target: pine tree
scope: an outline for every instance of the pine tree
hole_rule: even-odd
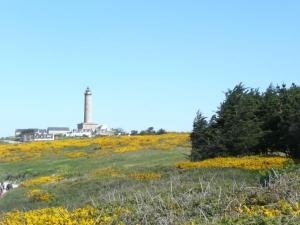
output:
[[[194,161],[219,156],[233,156],[255,154],[265,154],[282,152],[291,157],[300,159],[300,87],[293,84],[289,89],[285,85],[274,87],[272,85],[262,94],[256,89],[245,88],[242,83],[227,92],[225,100],[221,104],[216,114],[211,117],[209,124],[202,114],[198,112],[193,125],[193,131],[191,135],[192,145],[192,149],[191,160]]]
[[[208,124],[205,117],[198,111],[195,119],[194,120],[193,126],[193,130],[191,134],[192,149],[191,156],[191,161],[195,161],[205,158],[202,156],[206,153],[203,152],[205,147],[208,145],[206,138],[206,131]]]
[[[262,92],[262,103],[259,108],[257,114],[259,116],[261,123],[261,129],[263,130],[263,134],[261,138],[260,143],[258,147],[261,149],[262,153],[267,154],[271,151],[277,151],[279,148],[278,139],[279,141],[280,133],[278,128],[281,120],[280,113],[281,115],[280,105],[280,101],[278,93],[278,87],[276,88],[271,84],[263,94]]]
[[[222,145],[225,146],[227,155],[233,155],[250,154],[256,152],[260,137],[262,136],[262,131],[260,127],[260,121],[257,115],[257,109],[261,103],[261,98],[258,90],[252,89],[249,90],[239,83],[233,90],[229,90],[226,94],[226,99],[221,105],[217,115],[216,125],[220,131],[221,135],[220,136]]]
[[[293,84],[288,90],[284,84],[280,89],[279,88],[280,92],[279,96],[281,104],[281,120],[279,126],[280,136],[279,140],[279,144],[283,150],[289,155],[295,158],[300,158],[300,138],[299,134],[300,126],[300,87]]]

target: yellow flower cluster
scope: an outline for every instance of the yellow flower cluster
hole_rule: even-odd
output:
[[[26,187],[38,185],[45,184],[53,183],[58,182],[64,179],[64,177],[62,176],[44,176],[42,177],[34,178],[29,180],[25,180],[25,181],[21,183],[21,186]]]
[[[137,180],[152,180],[159,179],[161,178],[161,174],[159,173],[132,173],[127,175],[129,176],[127,177]]]
[[[102,225],[106,225],[111,224],[119,219],[121,215],[130,213],[127,209],[117,208],[113,212],[109,212],[89,206],[77,209],[70,211],[66,209],[61,207],[57,208],[47,208],[29,211],[25,212],[21,211],[16,211],[10,212],[0,216],[0,225],[25,225],[23,224],[32,225],[43,225],[47,224],[56,225],[93,225],[97,224]]]
[[[38,159],[46,154],[52,154],[61,155],[69,157],[84,157],[86,154],[76,152],[73,154],[66,153],[62,150],[67,147],[74,147],[79,148],[83,147],[94,146],[95,151],[94,156],[101,156],[105,151],[109,151],[111,153],[122,153],[149,149],[170,150],[178,147],[191,148],[190,139],[190,135],[187,133],[169,133],[162,135],[129,136],[122,136],[100,137],[88,139],[89,138],[81,139],[72,139],[58,140],[50,142],[35,142],[20,144],[0,144],[0,162],[11,162],[16,161]]]
[[[33,201],[49,201],[51,199],[51,195],[45,191],[44,191],[40,189],[34,189],[29,191],[25,194],[26,196],[26,197]]]
[[[94,176],[108,176],[117,177],[122,176],[116,169],[110,168],[100,168],[102,169],[98,169],[92,172]]]
[[[268,217],[276,217],[284,215],[288,215],[297,217],[300,216],[300,202],[293,204],[290,203],[284,200],[280,201],[276,204],[271,206],[261,206],[257,205],[251,206],[245,206],[238,208],[238,212],[247,214],[252,216],[257,215],[262,215]]]
[[[65,153],[65,156],[69,158],[77,158],[89,156],[88,155],[86,152],[67,152],[69,153]]]
[[[242,168],[252,170],[256,170],[281,167],[286,163],[287,163],[289,159],[284,157],[276,157],[254,156],[247,156],[245,157],[223,157],[215,158],[197,162],[182,162],[177,164],[177,167],[181,169],[201,168],[201,167],[205,168],[218,167],[222,168],[226,167],[233,168]]]
[[[138,172],[132,173],[123,173],[113,168],[101,168],[103,169],[98,169],[92,172],[93,175],[96,176],[102,176],[118,177],[129,178],[137,180],[153,180],[162,178],[160,173],[147,172],[143,172],[137,173]]]

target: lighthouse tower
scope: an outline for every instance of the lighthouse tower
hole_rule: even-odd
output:
[[[92,118],[92,93],[89,87],[88,86],[84,94],[84,122],[77,125],[79,130],[94,131],[97,129],[98,125],[99,124],[93,123]]]
[[[85,95],[84,108],[84,123],[92,123],[92,93],[88,86],[84,94]]]

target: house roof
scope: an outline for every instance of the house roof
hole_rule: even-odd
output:
[[[48,131],[69,131],[71,130],[67,127],[50,127],[49,126]]]
[[[25,129],[16,129],[15,132],[19,132],[28,131],[37,131],[40,129],[36,128],[29,128]]]

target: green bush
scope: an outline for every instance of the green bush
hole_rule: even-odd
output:
[[[191,135],[193,151],[190,159],[194,161],[217,156],[239,156],[241,155],[282,153],[293,158],[300,158],[300,87],[294,84],[289,88],[284,85],[275,87],[271,86],[264,92],[261,92],[257,89],[249,88],[245,88],[243,84],[239,84],[232,89],[225,93],[225,100],[221,104],[216,113],[208,122],[204,116],[198,112],[194,122],[193,131]]]

